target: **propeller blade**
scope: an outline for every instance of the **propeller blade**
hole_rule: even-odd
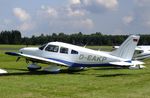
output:
[[[16,60],[17,63],[20,59],[20,58],[19,56]]]
[[[29,62],[29,60],[27,58],[26,61],[27,65]]]

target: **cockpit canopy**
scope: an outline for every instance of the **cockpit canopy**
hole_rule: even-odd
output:
[[[65,54],[70,54],[68,53],[73,54],[78,54],[78,51],[72,49],[66,48],[64,45],[63,47],[61,46],[49,44],[47,44],[49,43],[45,44],[39,47],[40,50],[44,50],[49,52],[53,52],[57,53],[57,52]]]
[[[59,48],[59,46],[53,45],[48,45],[45,49],[45,51],[56,52],[58,52]]]

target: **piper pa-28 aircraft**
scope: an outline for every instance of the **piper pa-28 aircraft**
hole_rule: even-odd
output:
[[[140,36],[136,35],[132,35],[128,37],[119,48],[114,51],[110,52],[106,52],[89,49],[86,48],[61,42],[50,42],[42,46],[36,48],[32,47],[28,47],[20,49],[19,52],[20,53],[10,52],[6,52],[6,54],[14,56],[18,56],[18,58],[17,60],[22,57],[26,59],[27,61],[31,61],[33,63],[27,66],[30,71],[41,69],[41,66],[37,65],[37,63],[42,63],[49,64],[49,66],[52,62],[54,65],[52,65],[44,69],[45,71],[52,72],[59,72],[60,70],[59,65],[62,65],[68,67],[69,70],[80,70],[84,68],[85,67],[99,67],[104,66],[127,67],[132,69],[133,68],[139,69],[144,67],[145,66],[141,65],[145,63],[136,60],[132,60],[133,55],[136,47],[140,38]]]

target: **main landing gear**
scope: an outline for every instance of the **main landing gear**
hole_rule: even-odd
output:
[[[42,70],[45,72],[54,73],[59,73],[60,71],[60,70],[57,65],[50,65]],[[34,72],[32,71],[36,71],[42,68],[40,67],[42,66],[37,65],[37,63],[33,63],[27,66],[27,67],[29,71]]]
[[[43,69],[43,71],[51,73],[59,73],[60,71],[59,67],[56,65],[49,65],[49,66]]]
[[[84,69],[86,67],[69,67],[68,70],[71,71],[80,71]]]
[[[35,63],[33,63],[27,66],[27,67],[29,71],[36,71],[42,68],[40,67],[42,66],[40,66]]]

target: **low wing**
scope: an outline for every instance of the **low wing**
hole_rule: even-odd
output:
[[[68,66],[67,64],[60,62],[56,60],[45,58],[31,55],[20,53],[10,52],[6,52],[4,53],[8,55],[15,56],[22,57],[32,61],[39,62],[52,63],[63,65]]]
[[[109,62],[110,64],[114,65],[123,66],[127,66],[138,65],[145,64],[143,62],[137,61],[125,62],[121,61],[123,62]]]

